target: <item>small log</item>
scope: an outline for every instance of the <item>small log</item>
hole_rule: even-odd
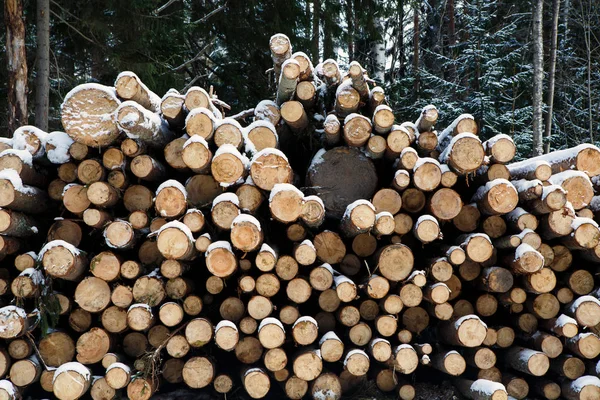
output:
[[[11,169],[0,170],[0,207],[4,207],[16,211],[36,214],[46,211],[48,197],[45,192],[34,187],[25,185],[16,171]]]
[[[166,175],[165,167],[160,162],[148,155],[137,155],[132,161],[130,167],[132,173],[137,177],[143,180],[153,182],[159,181],[163,180]]]
[[[453,383],[466,398],[474,400],[508,400],[507,388],[501,383],[485,379],[478,379],[474,381],[466,379],[457,379]]]
[[[144,142],[153,147],[160,147],[165,145],[174,138],[174,134],[169,128],[168,123],[157,114],[151,111],[134,101],[125,101],[119,105],[116,111],[117,122],[120,129],[125,132],[128,137]],[[157,104],[156,108],[160,107]]]
[[[272,188],[269,199],[269,208],[271,212],[271,216],[278,221],[284,223],[288,223],[295,222],[301,215],[303,210],[304,194],[294,186],[288,183],[277,183]]]
[[[437,352],[431,356],[431,366],[440,371],[452,376],[457,376],[462,375],[466,368],[466,363],[464,358],[457,352],[453,350],[454,351],[447,351]]]
[[[475,315],[466,315],[454,321],[442,322],[439,326],[439,331],[444,341],[453,345],[468,347],[477,347],[481,345],[486,336],[487,326]]]
[[[371,121],[367,118],[359,114],[351,113],[345,118],[343,130],[344,129],[343,137],[346,143],[352,147],[361,147],[366,144],[371,134],[372,128]]]
[[[543,353],[533,350],[521,347],[511,347],[506,354],[506,361],[509,366],[516,370],[529,375],[538,376],[543,376],[548,371],[550,364],[547,356]]]

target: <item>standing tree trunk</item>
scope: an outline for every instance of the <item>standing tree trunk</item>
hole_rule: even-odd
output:
[[[454,46],[456,43],[455,25],[454,4],[454,0],[447,0],[448,30],[448,57],[452,60],[454,60]],[[456,76],[456,68],[453,61],[448,71],[449,73],[449,80],[453,83]]]
[[[418,73],[419,65],[419,34],[420,36],[419,28],[419,2],[415,2],[413,7],[414,21],[414,33],[413,44],[414,42],[413,51],[413,67],[414,83],[414,87],[415,97],[419,98],[418,97],[419,87],[419,71]]]
[[[37,0],[37,41],[36,58],[37,62],[36,69],[36,91],[35,114],[35,125],[44,131],[48,131],[49,95],[49,9],[49,0]]]
[[[4,17],[7,32],[6,35],[6,47],[8,66],[8,121],[9,137],[19,126],[27,124],[27,71],[25,37],[25,26],[23,20],[23,5],[22,0],[5,0]]]
[[[543,9],[543,0],[534,0],[533,21],[533,61],[534,71],[533,94],[533,147],[532,152],[534,157],[543,154],[543,143],[542,132],[543,128],[542,119],[542,109],[543,105],[542,101],[543,83],[543,29],[542,25]]]
[[[319,32],[320,30],[319,26],[320,20],[321,0],[313,0],[312,30],[311,47],[312,53],[312,57],[315,64],[319,62],[319,40],[320,36]]]
[[[551,39],[551,49],[549,71],[548,86],[547,101],[548,109],[545,122],[545,132],[544,136],[547,141],[544,146],[544,153],[549,153],[551,145],[550,140],[552,129],[554,95],[556,70],[557,50],[558,25],[560,6],[560,0],[553,0],[553,15]]]
[[[333,38],[334,36],[334,27],[335,23],[333,18],[335,14],[332,10],[331,4],[331,0],[324,0],[324,7],[325,11],[323,14],[323,29],[324,33],[323,38],[323,60],[331,58],[335,59]]]
[[[353,2],[349,0],[346,3],[346,18],[348,26],[347,37],[348,54],[348,58],[349,62],[354,61],[354,15],[352,6]]]
[[[582,24],[586,51],[587,73],[586,85],[587,89],[588,117],[588,126],[590,142],[594,144],[593,119],[593,110],[592,112],[593,105],[591,83],[591,74],[592,44],[591,42],[592,38],[592,19],[591,6],[588,6],[588,10],[584,10],[584,5],[580,3]]]
[[[372,32],[374,35],[373,39],[371,52],[371,56],[373,60],[373,78],[379,82],[377,83],[383,84],[385,77],[385,65],[386,63],[385,44],[383,35],[380,33],[384,31],[382,26],[382,22],[379,18],[375,18],[373,22],[374,24],[374,29]]]

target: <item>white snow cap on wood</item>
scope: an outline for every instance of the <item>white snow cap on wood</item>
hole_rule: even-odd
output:
[[[4,390],[11,398],[17,398],[18,390],[16,386],[9,380],[5,379],[1,379],[3,380],[0,380],[0,389]]]
[[[551,184],[562,185],[565,180],[575,177],[579,177],[583,178],[591,183],[589,176],[585,172],[573,170],[567,170],[562,172],[552,175],[548,180]]]
[[[500,383],[484,379],[477,379],[471,384],[470,389],[475,392],[477,392],[485,396],[491,396],[497,391],[507,392],[504,385]]]
[[[404,175],[408,177],[410,176],[409,172],[403,169],[400,169],[396,171],[394,177],[397,177],[399,175]]]
[[[525,179],[521,179],[519,180],[515,180],[511,181],[513,185],[517,190],[520,193],[534,187],[543,185],[542,181],[538,179],[529,180]]]
[[[418,125],[418,123],[422,117],[427,111],[435,109],[436,111],[437,109],[436,105],[430,104],[423,107],[419,117],[415,123],[415,125],[419,126]]]
[[[581,304],[585,302],[591,302],[596,303],[599,307],[600,305],[600,300],[590,295],[579,296],[575,301],[573,301],[569,307],[569,312],[574,313]]]
[[[304,322],[308,322],[318,327],[318,323],[317,322],[313,317],[307,316],[301,316],[295,321],[292,327],[293,328],[300,323]]]
[[[14,149],[21,150],[33,151],[34,149],[27,141],[25,132],[31,133],[35,135],[38,139],[43,147],[48,133],[34,126],[30,125],[25,125],[18,128],[13,132],[13,136],[12,140],[7,138],[1,138],[2,141],[8,140],[8,143],[11,144]],[[43,149],[41,152],[43,156]]]
[[[253,163],[260,157],[264,155],[267,155],[274,154],[282,158],[287,162],[289,162],[287,156],[281,151],[277,149],[273,148],[265,148],[254,155],[252,159],[251,163]]]
[[[482,142],[481,141],[476,135],[472,133],[465,132],[457,135],[453,137],[449,144],[439,157],[439,159],[442,163],[446,163],[448,159],[452,152],[453,147],[456,143],[458,141],[465,138],[470,138],[475,139],[479,142]]]
[[[393,214],[387,211],[383,211],[378,213],[377,212],[375,219],[377,221],[381,218],[386,217],[393,218]]]
[[[414,167],[413,168],[413,172],[417,170],[418,168],[427,163],[429,163],[433,164],[437,166],[441,169],[440,163],[436,160],[430,157],[422,157],[424,158],[419,158],[416,162]]]
[[[65,372],[69,371],[73,371],[77,373],[83,377],[87,382],[91,377],[91,373],[89,369],[82,364],[78,362],[68,362],[63,364],[56,369],[54,373],[53,379],[53,383],[55,382],[59,375]]]
[[[353,349],[349,351],[344,359],[344,366],[346,366],[351,356],[358,354],[362,355],[368,359],[369,359],[368,355],[363,350],[357,349]]]
[[[262,230],[260,222],[253,216],[249,214],[239,214],[233,219],[231,227],[233,228],[235,226],[243,222],[248,222],[256,226],[259,231],[261,231]]]
[[[369,124],[370,125],[371,125],[371,121],[366,117],[360,114],[356,113],[352,113],[345,117],[344,121],[344,125],[345,125],[351,120],[355,118],[361,118],[368,122]]]
[[[562,327],[566,325],[567,324],[572,324],[576,326],[578,325],[576,320],[575,319],[564,314],[562,314],[557,318],[556,318],[554,326],[557,327]]]
[[[477,202],[475,201],[481,200],[486,193],[494,187],[500,185],[505,185],[509,187],[514,189],[516,193],[517,190],[509,180],[502,178],[498,178],[488,182],[484,186],[480,186],[477,190],[473,196],[472,201]]]
[[[80,250],[71,244],[63,240],[54,240],[47,243],[39,252],[38,261],[42,261],[45,252],[55,247],[61,246],[66,249],[74,256],[80,255]]]
[[[131,371],[130,367],[123,363],[119,362],[115,362],[115,363],[110,364],[106,370],[106,373],[113,369],[118,368],[124,371],[129,374]]]
[[[0,180],[4,179],[10,181],[14,189],[19,192],[25,194],[33,194],[37,193],[37,189],[31,186],[24,185],[17,171],[13,169],[5,169],[0,171]]]
[[[221,194],[214,198],[211,209],[212,210],[218,203],[223,202],[229,202],[239,207],[239,200],[238,196],[234,193],[230,192],[226,192]]]
[[[336,98],[347,93],[345,92],[349,92],[354,89],[352,85],[352,81],[351,79],[347,79],[338,85],[338,86],[336,90]]]
[[[455,129],[459,122],[465,119],[470,119],[474,120],[474,117],[470,114],[462,114],[458,117],[438,135],[438,141],[439,143],[438,148],[441,149],[441,147],[449,136],[453,135]],[[468,132],[458,132],[458,134],[465,133],[470,133]],[[469,132],[475,134],[478,132]]]
[[[300,243],[301,247],[302,245],[307,246],[313,249],[313,250],[317,250],[316,249],[313,243],[310,239],[305,239]]]
[[[343,218],[349,217],[354,209],[359,206],[361,205],[365,205],[372,209],[373,211],[377,211],[376,210],[373,204],[367,200],[363,199],[359,199],[349,204],[346,208]]]
[[[50,133],[46,136],[44,146],[45,144],[46,155],[49,161],[55,164],[63,164],[69,162],[71,158],[69,151],[70,146],[75,142],[67,133],[59,131],[55,131]]]
[[[246,127],[242,129],[242,136],[244,141],[245,147],[244,149],[246,153],[253,154],[257,152],[257,150],[252,140],[249,136],[250,132],[254,129],[260,127],[265,128],[270,130],[274,136],[276,140],[276,146],[279,142],[278,135],[274,126],[270,121],[265,119],[266,120],[256,120]]]
[[[43,283],[44,281],[44,277],[41,271],[37,269],[33,268],[27,268],[20,273],[19,276],[26,277],[30,277],[31,281],[32,280],[33,284],[38,285]]]
[[[571,387],[577,391],[578,392],[580,392],[584,387],[589,386],[593,386],[600,387],[600,380],[598,377],[590,375],[586,375],[578,378],[571,383]]]
[[[212,122],[213,124],[213,128],[216,124],[217,120],[215,117],[214,113],[210,110],[204,107],[200,107],[194,109],[190,111],[186,117],[185,122],[185,126],[187,127],[189,120],[198,114],[203,114],[207,116]],[[207,97],[209,97],[208,94]]]
[[[383,104],[377,106],[374,111],[373,114],[375,114],[380,111],[384,110],[388,111],[393,112],[392,108],[387,105]]]
[[[439,224],[438,220],[434,217],[430,215],[421,215],[417,220],[415,224],[415,226],[417,226],[425,221],[429,221],[433,222],[437,225],[439,226]]]
[[[130,71],[124,71],[119,74],[115,80],[114,87],[120,78],[126,76],[134,78],[140,86],[144,90],[148,93],[150,101],[154,110],[160,110],[161,98],[149,89],[134,72]],[[169,90],[174,90],[173,88]]]
[[[279,326],[282,330],[284,333],[285,331],[283,324],[278,319],[271,317],[267,317],[262,320],[259,325],[258,332],[265,326],[272,324]]]
[[[576,230],[581,226],[584,224],[589,224],[597,228],[599,228],[598,222],[597,224],[592,218],[580,217],[576,216],[573,220],[571,224],[571,229]]]
[[[508,135],[504,134],[497,134],[488,140],[484,142],[484,146],[489,149],[490,148],[496,143],[500,140],[505,139],[503,140],[508,140],[513,143],[513,139]]]
[[[345,283],[349,283],[354,286],[356,286],[356,285],[353,280],[352,280],[344,275],[343,275],[339,274],[341,275],[336,275],[334,278],[334,283],[335,287],[337,287],[342,284]]]
[[[217,150],[214,155],[213,160],[223,154],[230,154],[239,159],[243,164],[245,169],[249,168],[250,163],[247,157],[239,152],[236,147],[230,144],[222,144]]]
[[[318,150],[313,157],[311,161],[311,163],[308,169],[309,171],[313,171],[316,167],[324,161],[323,157],[326,152],[326,149],[322,148],[323,149]]]
[[[525,255],[525,253],[534,253],[538,254],[543,260],[543,256],[536,250],[530,245],[526,243],[522,243],[516,248],[515,253],[514,261],[515,260],[516,261]]]
[[[152,316],[152,311],[151,307],[147,304],[143,303],[137,303],[132,305],[128,308],[128,312],[136,308],[142,308],[146,309]]]
[[[586,149],[598,149],[594,144],[585,143],[574,147],[566,149],[556,151],[546,154],[535,157],[530,160],[543,161],[547,162],[551,164],[555,164],[560,163],[564,161],[571,160],[576,158],[579,152]]]
[[[12,315],[16,314],[17,317],[25,319],[27,316],[26,312],[20,307],[14,306],[15,305],[11,305],[0,308],[0,316],[4,317],[5,318],[11,317]]]
[[[455,321],[454,325],[457,330],[462,324],[464,322],[471,319],[475,319],[478,320],[487,330],[487,326],[478,316],[473,314],[469,314],[462,317],[461,317]]]
[[[551,193],[552,193],[556,191],[560,191],[566,194],[566,191],[561,187],[563,186],[557,185],[552,184],[550,185],[544,186],[541,198],[543,200]]]
[[[406,281],[410,281],[415,278],[414,277],[418,275],[422,275],[425,276],[425,271],[421,270],[413,270],[410,275],[406,278]]]
[[[306,202],[310,201],[314,201],[320,204],[323,208],[323,209],[325,208],[323,200],[319,197],[319,196],[315,195],[304,196],[304,201]]]
[[[216,129],[221,126],[226,125],[230,125],[234,126],[240,130],[240,133],[243,129],[243,128],[240,123],[236,120],[232,118],[228,117],[216,121],[215,128]],[[193,135],[196,136],[198,135]]]
[[[217,249],[224,249],[232,253],[233,253],[233,251],[230,243],[226,241],[218,241],[211,243],[208,247],[205,254],[207,255],[212,251],[216,250]]]
[[[280,192],[285,191],[293,191],[299,196],[304,199],[304,194],[298,189],[293,185],[288,183],[279,183],[274,185],[270,193],[269,200],[270,203],[276,195]]]
[[[236,325],[232,321],[226,320],[222,320],[216,325],[215,330],[215,332],[224,327],[228,327],[233,329],[237,332],[238,330]]]
[[[329,331],[323,335],[319,341],[319,345],[322,346],[325,341],[330,340],[335,340],[341,343],[342,342],[340,338],[338,337],[334,331]]]
[[[277,254],[275,250],[272,247],[265,243],[263,243],[260,248],[259,252],[267,252],[272,254],[274,258],[277,258]]]
[[[209,146],[207,142],[204,138],[199,135],[193,135],[188,139],[187,139],[182,148],[186,148],[188,146],[193,143],[199,143],[202,145],[208,150]]]
[[[176,221],[171,221],[161,226],[158,230],[153,232],[148,235],[148,237],[155,236],[159,236],[161,232],[167,229],[172,228],[178,229],[178,230],[183,232],[187,237],[190,242],[196,242],[191,231],[188,226],[181,222],[174,220]]]
[[[175,188],[181,192],[183,194],[185,199],[187,200],[187,192],[184,186],[178,181],[173,179],[169,179],[161,184],[157,189],[155,194],[158,195],[163,189],[171,187]]]
[[[0,153],[0,158],[4,157],[5,156],[13,155],[17,157],[25,164],[29,166],[33,166],[33,158],[30,152],[26,150],[11,149],[7,149],[1,152]]]
[[[276,117],[276,114],[273,113],[272,108],[279,110],[279,108],[275,102],[270,100],[263,100],[257,104],[257,105],[254,109],[254,116],[262,120],[268,119],[269,120]]]

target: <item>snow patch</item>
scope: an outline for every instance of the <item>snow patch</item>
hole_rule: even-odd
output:
[[[240,215],[236,216],[232,222],[231,228],[232,228],[238,224],[245,222],[251,223],[251,224],[255,225],[258,230],[260,231],[262,230],[260,222],[253,216],[248,214],[238,214]]]
[[[75,142],[66,132],[55,131],[48,134],[45,141],[45,149],[48,160],[54,164],[63,164],[69,162],[71,158],[69,151],[70,146]]]
[[[293,192],[298,196],[304,199],[304,194],[292,184],[284,183],[277,183],[279,184],[275,184],[270,193],[269,200],[269,202],[272,202],[275,196],[280,192],[285,191],[289,191]]]
[[[72,371],[76,372],[80,375],[87,381],[91,379],[91,373],[89,369],[82,364],[77,362],[68,362],[63,364],[56,369],[53,378],[53,383],[55,382],[59,375],[65,372]]]
[[[233,253],[232,247],[230,243],[226,241],[217,241],[212,243],[211,243],[208,247],[205,254],[208,256],[209,253],[217,249],[224,249],[231,253]]]
[[[216,205],[222,202],[229,202],[239,207],[239,200],[238,196],[234,193],[230,192],[226,192],[217,196],[213,201],[212,205],[211,210],[215,208]]]
[[[184,195],[184,199],[187,200],[187,192],[185,188],[181,183],[176,180],[172,179],[171,179],[162,183],[157,189],[155,193],[157,195],[164,189],[172,187],[177,189],[178,190]]]

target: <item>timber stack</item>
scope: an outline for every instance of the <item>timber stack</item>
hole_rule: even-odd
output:
[[[252,398],[339,399],[371,383],[403,400],[415,398],[414,380],[449,379],[466,398],[500,400],[534,398],[579,400],[600,399],[600,289],[594,278],[600,261],[600,195],[600,149],[588,143],[515,163],[516,147],[510,136],[502,134],[482,140],[474,117],[463,113],[440,128],[438,110],[431,104],[413,115],[398,117],[386,103],[385,93],[356,61],[343,70],[331,59],[314,66],[306,53],[293,52],[289,38],[278,33],[269,42],[277,83],[276,93],[250,110],[228,117],[229,106],[200,86],[182,93],[170,89],[161,99],[132,72],[120,73],[112,87],[85,83],[68,93],[60,110],[64,132],[47,133],[29,125],[19,128],[12,139],[0,141],[0,286],[2,306],[0,310],[0,398],[15,399],[46,391],[61,400],[126,398],[142,400],[181,384],[222,396],[237,390]]]

